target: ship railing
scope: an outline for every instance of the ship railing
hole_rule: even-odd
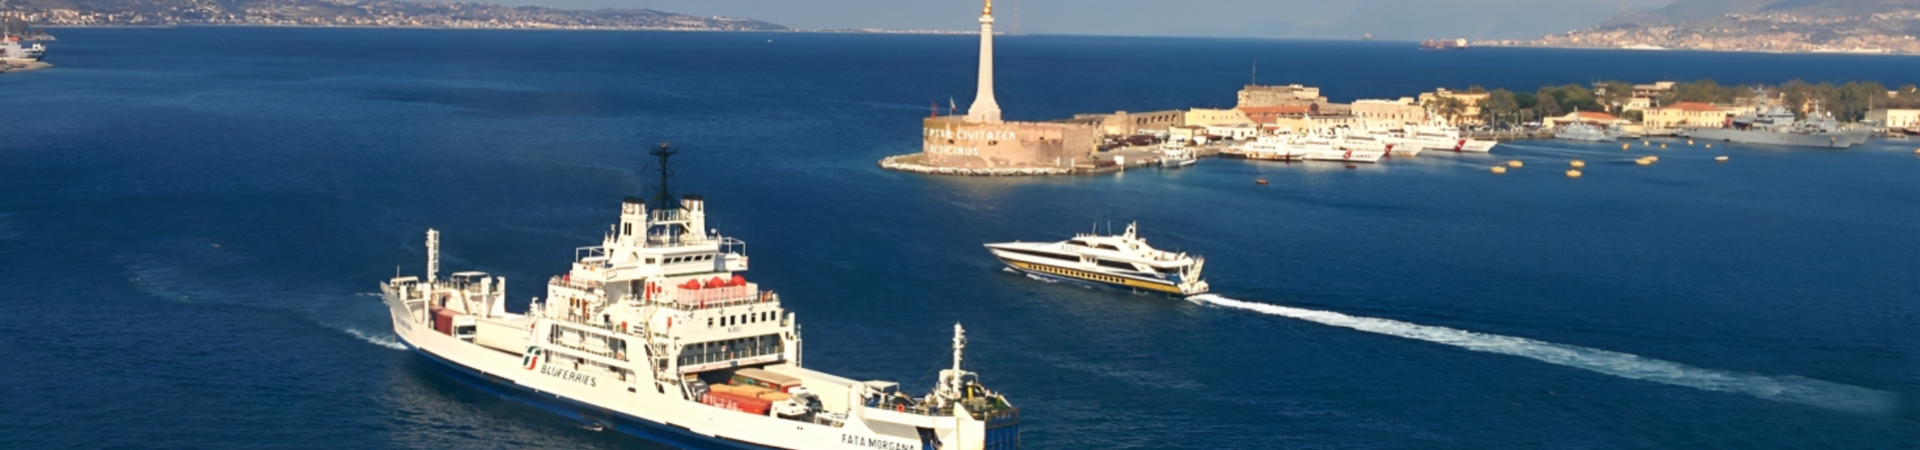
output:
[[[909,402],[895,401],[884,398],[878,401],[870,401],[866,403],[867,407],[910,414],[940,417],[949,417],[953,415],[953,409],[949,407],[932,407]]]
[[[695,289],[675,287],[670,303],[677,308],[690,310],[716,308],[756,303],[777,301],[777,297],[772,291],[761,291],[754,282],[742,285]]]
[[[549,282],[549,286],[563,287],[590,292],[601,287],[600,282],[590,281],[575,281],[565,276],[553,276]]]

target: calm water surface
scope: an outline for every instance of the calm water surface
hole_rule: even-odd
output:
[[[1463,448],[1915,448],[1920,445],[1920,174],[1919,141],[1878,141],[1846,152],[1670,144],[1666,151],[1539,140],[1500,147],[1494,155],[1432,154],[1356,168],[1208,160],[1189,170],[1046,179],[940,179],[878,170],[875,159],[917,150],[917,123],[931,102],[972,99],[974,41],[966,37],[751,34],[183,28],[61,31],[46,71],[0,76],[0,357],[0,433],[16,448],[657,448],[643,440],[593,430],[450,382],[393,345],[374,286],[395,270],[421,271],[423,229],[442,229],[445,267],[502,273],[520,300],[545,294],[536,281],[563,270],[572,248],[596,243],[624,195],[644,194],[643,151],[656,140],[682,147],[680,190],[705,194],[719,230],[750,242],[756,280],[781,291],[805,324],[809,366],[862,379],[896,379],[924,387],[945,359],[950,324],[967,325],[971,367],[1023,408],[1025,448]],[[1230,105],[1257,58],[1262,82],[1319,85],[1336,101],[1409,95],[1438,86],[1532,87],[1614,78],[1642,81],[1712,77],[1724,83],[1872,80],[1906,85],[1920,69],[1920,58],[1489,49],[1435,54],[1392,43],[1016,36],[999,40],[999,99],[1010,119],[1049,119],[1084,112]],[[1153,244],[1206,255],[1216,305],[1034,282],[1002,271],[978,244],[1011,239],[1042,240],[1136,219]],[[1560,174],[1570,158],[1590,162],[1581,180]],[[1511,158],[1528,166],[1497,177],[1485,168]],[[1648,168],[1630,161],[1652,152],[1663,158]]]

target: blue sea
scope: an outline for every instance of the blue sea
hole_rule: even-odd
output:
[[[518,300],[545,295],[539,281],[564,270],[575,247],[597,244],[623,196],[650,194],[645,151],[664,140],[680,148],[676,190],[706,195],[715,229],[748,242],[753,279],[780,292],[804,325],[808,366],[861,379],[893,379],[922,390],[947,358],[952,323],[969,329],[968,366],[1021,408],[1024,448],[1185,449],[1920,449],[1920,140],[1879,140],[1844,152],[1655,140],[1652,147],[1528,140],[1501,146],[1491,155],[1432,153],[1356,167],[1206,159],[1191,169],[1055,178],[946,178],[882,171],[875,160],[918,150],[919,119],[953,98],[963,107],[973,98],[975,38],[960,36],[230,28],[162,29],[56,29],[47,70],[0,75],[0,406],[0,447],[27,449],[279,449],[662,448],[658,443],[591,428],[453,382],[395,343],[374,290],[396,271],[422,272],[424,230],[441,229],[444,267],[504,274]],[[1915,82],[1920,59],[1907,57],[1508,49],[1420,53],[1411,43],[1046,36],[999,37],[998,98],[1009,119],[1044,120],[1080,113],[1231,105],[1257,59],[1259,82],[1319,85],[1333,101],[1408,96],[1437,87],[1510,87],[1712,77],[1723,84],[1871,80],[1895,86]],[[1199,303],[1037,281],[1003,271],[979,244],[1007,240],[1050,240],[1134,222],[1154,245],[1204,255],[1215,295]],[[1581,179],[1561,174],[1573,158],[1589,163]],[[1488,167],[1517,158],[1527,165],[1497,176]]]

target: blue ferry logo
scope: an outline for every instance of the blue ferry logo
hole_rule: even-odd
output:
[[[537,367],[543,354],[543,350],[537,347],[529,346],[523,358],[523,365],[526,370],[532,370]]]

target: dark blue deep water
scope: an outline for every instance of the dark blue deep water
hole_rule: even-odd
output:
[[[756,280],[781,291],[805,324],[808,365],[860,379],[917,380],[945,360],[950,324],[964,321],[972,338],[970,365],[1023,409],[1025,448],[1644,449],[1920,448],[1920,141],[1879,141],[1848,151],[1692,147],[1675,140],[1665,152],[1559,142],[1519,142],[1487,155],[1434,154],[1356,168],[1208,160],[1189,170],[1053,179],[940,179],[878,170],[875,159],[917,150],[918,122],[930,103],[972,99],[974,39],[966,37],[675,33],[181,28],[59,31],[47,71],[0,75],[0,448],[98,448],[655,448],[650,442],[586,428],[451,382],[391,343],[384,310],[370,294],[397,266],[419,273],[423,230],[442,229],[447,268],[505,274],[517,299],[544,295],[537,281],[563,270],[574,247],[596,244],[624,195],[644,195],[643,151],[658,140],[683,148],[680,190],[705,194],[720,231],[749,241]],[[999,99],[1009,118],[1046,119],[1081,112],[1229,105],[1256,58],[1262,82],[1318,84],[1335,100],[1409,95],[1438,86],[1533,87],[1605,79],[1715,78],[1725,83],[1869,80],[1914,83],[1920,58],[1496,49],[1424,54],[1403,43],[1057,37],[1001,38]],[[1222,305],[1038,283],[1000,270],[980,242],[1055,239],[1101,224],[1135,220],[1155,244],[1203,254]],[[1497,177],[1485,168],[1510,158],[1528,166]],[[1573,158],[1591,162],[1581,180],[1560,175]],[[1629,161],[1652,151],[1663,158],[1647,168]]]

